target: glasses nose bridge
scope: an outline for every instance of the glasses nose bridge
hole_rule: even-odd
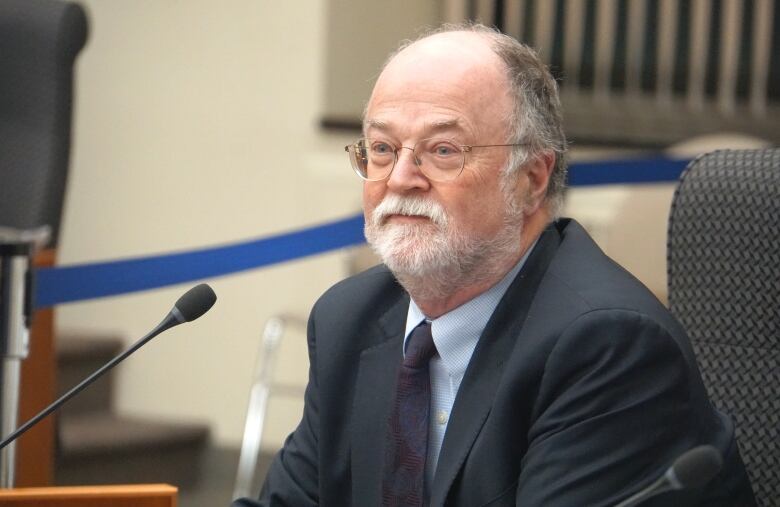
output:
[[[411,147],[405,146],[400,146],[396,151],[396,165],[400,161],[402,150],[409,150],[416,165],[420,169],[422,169],[422,162],[416,150],[418,145],[415,145]]]

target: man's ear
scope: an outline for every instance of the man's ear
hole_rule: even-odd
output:
[[[532,158],[525,163],[526,167],[524,171],[526,175],[528,185],[526,195],[527,200],[526,205],[527,213],[533,213],[537,211],[545,201],[547,190],[556,159],[555,153],[551,150],[544,150],[532,156]]]

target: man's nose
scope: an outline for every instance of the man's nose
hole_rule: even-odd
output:
[[[430,186],[430,182],[421,171],[419,164],[420,160],[416,157],[413,148],[405,147],[401,147],[398,151],[396,164],[387,181],[388,188],[397,192],[402,192],[416,189],[427,190]]]

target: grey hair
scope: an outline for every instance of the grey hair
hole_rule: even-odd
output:
[[[415,42],[437,34],[451,32],[470,32],[483,35],[490,41],[492,50],[504,62],[510,85],[510,92],[514,102],[514,111],[508,112],[506,119],[511,137],[506,142],[521,145],[513,148],[507,166],[504,171],[504,187],[509,188],[514,184],[514,175],[529,160],[546,152],[553,152],[555,160],[546,193],[546,198],[553,217],[558,217],[562,207],[567,175],[567,165],[566,160],[567,142],[563,129],[563,120],[557,83],[547,67],[541,60],[534,49],[499,31],[481,24],[467,22],[455,24],[444,24],[437,28],[424,31],[416,39],[404,41],[387,59],[382,69],[397,55]]]

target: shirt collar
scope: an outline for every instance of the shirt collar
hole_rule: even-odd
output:
[[[481,334],[509,286],[521,269],[534,247],[534,243],[512,269],[494,286],[466,303],[435,319],[428,319],[414,301],[410,299],[405,331],[404,352],[411,332],[424,320],[430,320],[432,327],[432,336],[438,352],[450,376],[459,376],[463,375]]]

